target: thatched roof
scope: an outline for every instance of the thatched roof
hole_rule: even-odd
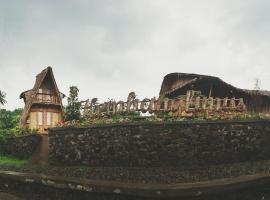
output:
[[[36,76],[36,80],[33,88],[29,90],[25,91],[20,94],[20,98],[23,98],[25,103],[25,106],[21,116],[20,122],[21,126],[25,124],[31,108],[33,101],[37,94],[40,87],[44,80],[47,75],[50,76],[53,81],[54,88],[56,92],[58,97],[60,100],[65,97],[65,95],[59,91],[54,77],[53,72],[51,67],[48,67],[42,71]],[[63,108],[62,101],[60,101],[60,105],[62,109]]]
[[[165,76],[162,84],[160,92],[160,96],[170,96],[176,94],[182,90],[187,89],[192,89],[198,87],[202,87],[205,85],[211,85],[213,86],[218,85],[225,90],[219,92],[223,92],[226,95],[230,96],[230,94],[226,94],[226,91],[231,90],[229,91],[233,91],[236,93],[250,95],[260,95],[270,97],[270,91],[252,90],[241,89],[234,86],[225,82],[221,79],[217,77],[204,75],[197,74],[179,73],[172,73]]]
[[[270,91],[251,90],[241,89],[234,86],[225,82],[218,77],[202,75],[198,74],[176,73],[172,73],[165,76],[161,88],[160,93],[160,97],[174,98],[180,95],[185,95],[188,90],[196,90],[201,91],[203,95],[218,98],[224,98],[226,97],[231,98],[235,97],[236,98],[243,98],[247,107],[249,111],[256,112],[265,112],[270,113]]]

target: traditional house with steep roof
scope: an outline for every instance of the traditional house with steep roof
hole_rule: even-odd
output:
[[[25,91],[21,93],[20,98],[24,98],[25,106],[20,119],[20,126],[23,127],[27,126],[32,129],[38,129],[40,133],[47,133],[48,128],[55,127],[58,122],[62,121],[62,116],[63,110],[62,99],[66,96],[59,91],[54,77],[53,72],[51,67],[48,67],[36,76],[36,81],[33,89]]]
[[[225,82],[218,77],[202,75],[198,74],[176,73],[172,73],[165,76],[161,88],[160,93],[160,97],[174,98],[181,95],[185,95],[188,90],[195,90],[200,91],[203,95],[216,98],[243,98],[248,111],[250,112],[263,113],[270,113],[270,91],[252,90],[247,90],[238,88],[231,85]]]

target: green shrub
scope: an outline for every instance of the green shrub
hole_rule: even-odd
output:
[[[0,129],[0,142],[4,142],[5,141],[7,137],[11,136],[10,131],[6,129]]]
[[[11,111],[4,109],[0,109],[0,142],[1,142],[5,141],[7,137],[13,137],[25,135],[33,134],[37,133],[37,130],[33,130],[26,127],[27,128],[21,128],[19,127],[19,123],[20,115],[22,111],[22,109],[16,109],[12,111]]]
[[[11,135],[14,136],[21,136],[35,134],[39,131],[36,129],[31,129],[27,127],[22,127],[24,128],[15,127],[17,128],[11,129]]]
[[[4,109],[0,109],[0,129],[11,129],[17,127],[18,127],[20,116],[22,109],[16,109],[12,111],[11,111]]]

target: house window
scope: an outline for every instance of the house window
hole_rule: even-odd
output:
[[[51,113],[49,112],[47,112],[47,126],[50,126],[51,124]]]
[[[38,125],[41,126],[43,125],[43,113],[42,112],[38,112]]]
[[[42,94],[43,91],[41,87],[38,91],[38,93]]]

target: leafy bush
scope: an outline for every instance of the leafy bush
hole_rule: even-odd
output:
[[[12,111],[9,111],[5,109],[0,109],[0,129],[11,129],[17,127],[18,127],[20,116],[22,109],[16,109]]]
[[[26,127],[27,128],[20,128],[19,126],[19,122],[20,116],[22,109],[16,109],[12,111],[4,110],[6,109],[1,109],[0,112],[0,142],[4,142],[7,137],[18,136],[27,135],[37,133],[37,130],[32,130]]]
[[[4,142],[9,135],[10,137],[10,132],[8,130],[4,129],[0,129],[0,142]]]
[[[39,129],[30,129],[29,127],[25,127],[21,128],[17,127],[13,129],[11,129],[11,135],[14,136],[22,136],[26,135],[37,134],[38,130]]]

